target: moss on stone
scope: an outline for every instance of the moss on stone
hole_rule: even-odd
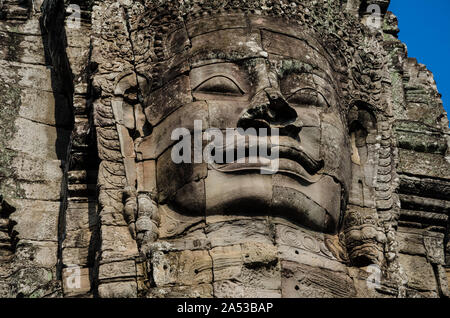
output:
[[[22,42],[21,38],[22,36],[18,34],[12,33],[7,33],[9,34],[5,37],[5,41],[4,46],[7,48],[5,60],[10,61],[17,61],[18,57],[22,55],[22,48],[20,47],[20,43]]]
[[[14,177],[14,171],[12,167],[13,158],[16,156],[16,152],[8,148],[9,141],[13,139],[16,132],[15,121],[18,116],[19,110],[21,103],[21,89],[14,84],[3,82],[5,81],[0,80],[0,161],[0,193],[6,198],[10,197],[15,198],[19,198],[23,197],[23,192],[20,188],[19,185],[11,181]]]
[[[279,72],[282,77],[291,73],[299,72],[300,73],[306,72],[309,73],[313,71],[313,70],[318,68],[315,66],[295,60],[283,60]]]

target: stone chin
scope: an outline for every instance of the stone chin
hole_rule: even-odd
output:
[[[169,202],[173,209],[182,214],[210,216],[214,215],[243,216],[267,216],[280,217],[301,226],[323,233],[337,233],[341,211],[341,187],[330,177],[318,174],[309,176],[309,180],[299,176],[298,172],[290,170],[283,171],[283,164],[280,164],[280,171],[274,174],[262,174],[255,167],[246,169],[242,166],[234,171],[215,169],[208,170],[207,178],[197,181],[193,181],[183,186]]]

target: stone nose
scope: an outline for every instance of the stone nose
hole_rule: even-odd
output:
[[[303,125],[297,114],[296,110],[290,106],[280,91],[272,88],[266,88],[257,94],[256,94],[252,100],[249,108],[240,118],[237,126],[246,129],[251,127],[254,128],[278,128],[280,135],[289,136],[297,140]]]

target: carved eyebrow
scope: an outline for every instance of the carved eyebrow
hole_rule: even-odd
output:
[[[287,96],[286,99],[287,100],[288,100],[292,97],[300,92],[306,91],[310,91],[319,94],[323,98],[329,108],[330,106],[330,104],[326,97],[320,91],[315,88],[305,87],[306,88],[301,88],[297,89],[292,93]]]
[[[221,77],[225,78],[230,81],[239,88],[242,92],[246,93],[250,89],[249,84],[246,80],[248,76],[247,72],[238,64],[227,62],[225,63],[214,63],[205,65],[198,67],[192,68],[190,72],[190,76],[191,88],[194,90],[207,81],[215,77]]]
[[[240,63],[240,62],[255,58],[263,58],[260,53],[256,53],[253,51],[244,47],[239,50],[235,50],[231,49],[227,50],[211,50],[203,49],[200,51],[193,52],[191,59],[192,66],[195,68],[204,66],[209,64],[232,63]]]
[[[281,80],[286,78],[292,74],[300,75],[305,74],[309,74],[313,76],[316,76],[327,82],[335,90],[335,85],[334,81],[327,72],[327,71],[318,65],[312,64],[291,59],[283,59],[279,65],[273,64],[272,65],[277,72],[277,73]]]
[[[218,75],[214,75],[210,76],[195,87],[194,86],[193,90],[196,90],[203,85],[213,79],[219,79],[224,78],[226,79],[236,86],[236,87],[242,94],[246,94],[246,92],[238,82],[234,79],[229,76],[228,76],[221,74],[216,74]]]

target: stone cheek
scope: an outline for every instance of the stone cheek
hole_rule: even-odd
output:
[[[152,132],[149,136],[145,136],[136,146],[138,155],[142,160],[157,159],[164,151],[177,142],[176,140],[172,140],[171,136],[174,130],[178,128],[187,128],[192,134],[194,129],[194,121],[198,120],[202,122],[202,128],[205,129],[209,128],[208,117],[208,105],[202,101],[185,104],[181,104],[179,109],[175,111],[161,121],[158,125],[153,128]]]
[[[189,77],[183,75],[176,78],[171,82],[151,93],[147,98],[148,104],[144,108],[147,120],[152,126],[156,126],[159,122],[176,109],[193,101],[190,89]]]
[[[347,135],[343,133],[344,127],[335,123],[340,123],[340,119],[334,114],[324,114],[323,112],[321,123],[321,156],[325,162],[324,167],[326,173],[334,177],[342,183],[347,191],[350,187],[349,181],[351,180],[351,166],[350,157],[349,140],[343,137]]]
[[[306,196],[325,209],[332,219],[335,224],[339,223],[339,219],[341,214],[341,186],[335,182],[330,176],[324,176],[317,182],[306,186],[299,183],[292,177],[280,174],[279,176],[278,174],[273,176],[273,186],[294,189],[305,194]]]
[[[206,215],[221,214],[225,211],[235,210],[238,214],[240,209],[243,211],[254,208],[256,213],[258,206],[261,210],[270,205],[272,198],[272,190],[271,177],[258,174],[246,175],[229,175],[212,170],[210,170],[205,181],[206,199]]]

